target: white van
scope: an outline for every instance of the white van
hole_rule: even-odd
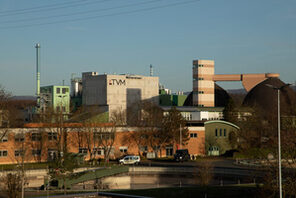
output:
[[[120,162],[118,163],[123,164],[138,164],[140,161],[140,156],[126,156],[118,161]]]

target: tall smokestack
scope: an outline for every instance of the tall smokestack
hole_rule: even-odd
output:
[[[150,66],[150,76],[153,76],[153,67],[151,63]]]
[[[37,102],[37,106],[39,109],[40,105],[40,47],[41,47],[39,43],[38,42],[35,46],[36,50],[36,84],[37,82],[36,87]]]

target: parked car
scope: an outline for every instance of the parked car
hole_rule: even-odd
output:
[[[174,157],[175,161],[188,161],[190,159],[190,155],[189,154],[188,149],[180,149],[175,151],[177,152],[174,154]]]
[[[120,162],[118,163],[123,164],[139,164],[140,160],[140,156],[126,156],[118,161]]]

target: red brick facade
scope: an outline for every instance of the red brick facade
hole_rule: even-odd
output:
[[[22,149],[25,153],[24,162],[42,162],[47,161],[49,152],[54,152],[57,148],[59,137],[58,128],[41,128],[26,128],[2,129],[2,134],[6,134],[0,143],[0,164],[6,164],[19,163],[22,159],[20,156]],[[121,156],[124,154],[144,154],[153,150],[149,146],[143,149],[140,147],[134,139],[130,138],[133,133],[137,133],[137,128],[122,127],[116,128],[115,139],[110,157],[111,158],[116,158]],[[79,153],[85,152],[85,158],[87,161],[90,157],[88,150],[89,147],[93,152],[95,147],[97,150],[95,158],[104,158],[103,152],[100,149],[100,145],[93,142],[94,136],[84,136],[82,135],[84,128],[67,128],[67,146],[68,152]],[[205,155],[205,131],[204,127],[189,127],[189,140],[181,147],[184,149],[188,148],[190,155]],[[159,154],[160,157],[165,157],[168,153],[165,146],[163,146]],[[173,148],[173,152],[177,149],[178,145]],[[64,141],[62,137],[60,141]]]

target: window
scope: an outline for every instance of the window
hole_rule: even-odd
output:
[[[197,133],[190,133],[190,138],[197,138]]]
[[[87,155],[88,151],[87,152],[87,148],[81,148],[80,146],[79,151],[79,153],[86,155]]]
[[[128,147],[124,146],[120,147],[119,148],[120,152],[123,153],[127,153],[128,149]]]
[[[222,136],[222,129],[220,129],[220,136]]]
[[[166,149],[166,156],[172,156],[173,154],[173,147],[171,146],[167,146]]]
[[[41,154],[41,150],[39,149],[33,149],[32,151],[32,155],[35,156],[40,156]]]
[[[198,94],[204,94],[204,91],[198,91]]]
[[[224,137],[226,137],[226,129],[224,129]]]
[[[218,129],[215,129],[215,135],[217,138],[218,134]]]
[[[53,140],[57,140],[57,133],[55,132],[49,132],[48,135],[48,139],[49,141]]]
[[[102,148],[93,148],[93,154],[96,154],[102,156],[104,155],[104,149]]]
[[[56,88],[56,93],[59,94],[60,94],[60,88]]]
[[[62,88],[62,94],[65,94],[66,92],[66,88]]]
[[[24,152],[24,150],[18,149],[20,150],[15,150],[15,157],[22,156],[23,156]]]
[[[148,152],[148,146],[140,146],[140,151],[143,152]]]
[[[203,67],[203,65],[201,64],[199,64],[198,67]]]
[[[114,133],[110,133],[106,132],[108,133],[104,132],[95,132],[94,134],[94,138],[97,139],[107,140],[110,139],[114,139]]]
[[[3,134],[0,134],[0,137],[2,137],[2,140],[0,142],[7,142],[8,140],[8,135],[6,134],[5,133],[3,137]]]
[[[23,142],[25,138],[25,134],[21,133],[22,134],[15,134],[15,142]]]
[[[48,161],[50,161],[56,159],[57,155],[58,155],[58,151],[55,149],[48,149]]]
[[[8,154],[7,150],[0,150],[0,157],[6,157]]]
[[[31,134],[33,135],[31,137],[33,142],[34,141],[41,141],[42,137],[41,138],[41,133],[35,132]]]
[[[204,78],[198,78],[198,80],[204,80]]]

